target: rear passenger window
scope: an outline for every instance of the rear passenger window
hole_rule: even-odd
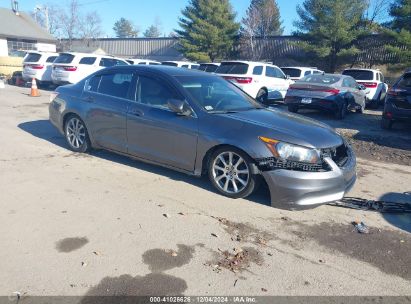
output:
[[[285,77],[283,73],[277,68],[269,66],[266,66],[266,71],[265,75],[269,77],[285,79]]]
[[[255,66],[253,69],[253,75],[262,75],[263,70],[263,66]]]
[[[53,63],[54,61],[57,57],[58,56],[51,56],[47,58],[46,62],[49,63]]]
[[[306,71],[304,74],[304,76],[310,75],[311,73],[311,71]]]
[[[97,76],[93,76],[95,77],[90,78],[86,84],[85,90],[88,91],[95,92],[99,91],[98,90],[101,78],[101,76],[99,75]]]
[[[139,79],[137,94],[138,96],[138,102],[148,105],[161,108],[168,109],[168,100],[176,98],[179,98],[176,93],[171,90],[157,79],[141,76]]]
[[[139,62],[138,65],[146,65],[146,62]]]
[[[189,68],[189,65],[182,65],[182,68]]]
[[[92,65],[95,63],[96,59],[96,57],[84,57],[80,60],[79,64]]]
[[[120,98],[127,98],[129,89],[130,88],[133,75],[132,73],[123,72],[121,73],[117,73],[101,75],[101,79],[98,88],[99,93],[108,95]]]

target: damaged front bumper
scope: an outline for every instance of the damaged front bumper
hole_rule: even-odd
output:
[[[342,199],[345,194],[354,186],[356,179],[356,158],[350,147],[347,151],[348,157],[344,164],[339,166],[330,156],[323,159],[329,170],[320,172],[300,171],[285,169],[277,169],[264,171],[261,173],[265,180],[269,188],[271,196],[271,204],[273,207],[287,209],[304,209],[313,207],[330,202]]]

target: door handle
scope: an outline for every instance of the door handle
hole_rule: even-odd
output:
[[[139,116],[143,116],[144,114],[144,112],[138,109],[135,109],[133,108],[128,110],[130,111],[128,112],[130,115]]]
[[[96,99],[92,96],[89,96],[85,98],[85,101],[88,102],[94,102],[95,100]]]

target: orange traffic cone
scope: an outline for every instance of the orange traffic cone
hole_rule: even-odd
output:
[[[35,78],[32,78],[31,92],[30,95],[32,97],[38,97],[40,96],[37,86]]]

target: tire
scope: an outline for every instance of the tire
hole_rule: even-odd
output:
[[[364,106],[361,105],[359,109],[356,109],[356,113],[363,114],[365,109],[365,99],[364,102]]]
[[[392,128],[393,122],[393,121],[384,117],[382,117],[381,124],[381,128],[383,129],[390,130]]]
[[[288,105],[288,111],[293,113],[297,113],[299,109],[297,105]]]
[[[250,157],[240,150],[233,147],[223,147],[213,152],[210,158],[208,166],[208,175],[211,182],[216,190],[223,195],[232,198],[243,198],[249,196],[258,187],[259,181],[259,176],[252,173],[252,167],[254,163]]]
[[[345,99],[342,103],[341,108],[340,106],[335,114],[336,119],[337,119],[341,120],[345,118],[347,111],[347,102]]]
[[[261,103],[264,104],[266,104],[268,100],[268,94],[267,90],[262,88],[262,89],[259,90],[257,94],[256,100]]]
[[[84,123],[81,118],[76,115],[71,115],[65,120],[64,131],[66,141],[69,146],[70,150],[80,153],[85,153],[91,150],[91,145],[89,137],[88,132]]]

